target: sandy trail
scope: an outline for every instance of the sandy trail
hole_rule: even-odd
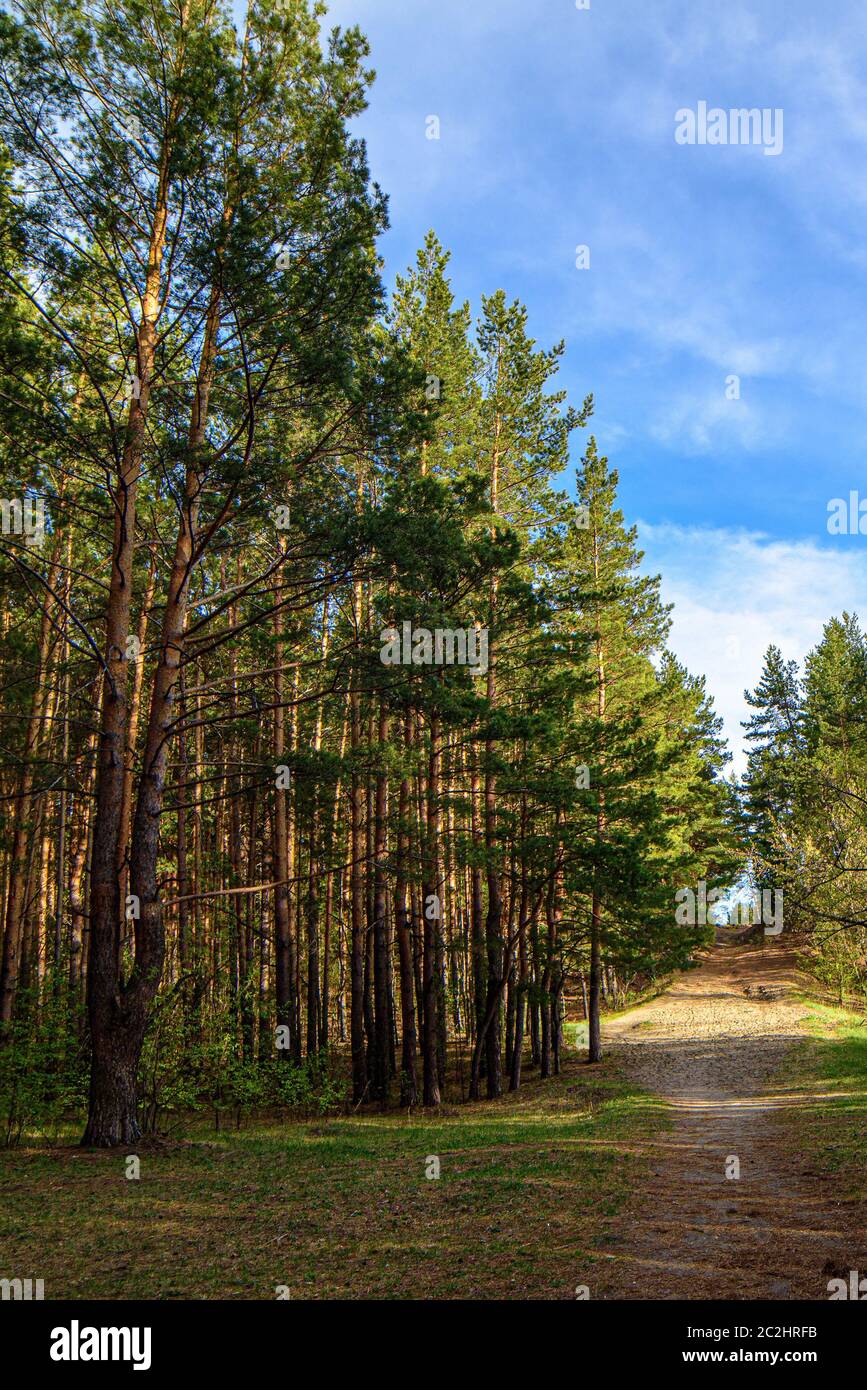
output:
[[[816,1103],[817,1095],[775,1084],[773,1078],[790,1049],[805,1036],[802,1020],[808,1010],[793,997],[798,978],[792,953],[770,942],[759,950],[744,946],[716,947],[697,969],[679,977],[662,997],[609,1023],[603,1031],[606,1047],[640,1085],[665,1098],[673,1109],[674,1129],[653,1143],[650,1181],[615,1226],[601,1278],[600,1296],[628,1298],[828,1299],[828,1279],[855,1269],[867,1276],[867,1219],[863,1210],[836,1190],[834,1176],[815,1172],[798,1144],[797,1107]],[[733,1156],[740,1161],[740,1179],[726,1178],[726,1165]],[[760,984],[770,997],[754,997]]]

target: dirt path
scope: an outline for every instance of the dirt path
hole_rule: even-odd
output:
[[[827,1299],[828,1279],[855,1269],[867,1274],[867,1225],[865,1214],[835,1191],[833,1176],[815,1173],[798,1145],[797,1108],[817,1099],[772,1080],[789,1051],[803,1036],[804,1007],[794,998],[797,976],[792,953],[770,942],[761,950],[740,946],[715,947],[699,968],[679,977],[664,996],[606,1025],[605,1043],[636,1082],[669,1101],[675,1128],[652,1145],[652,1171],[648,1185],[617,1223],[601,1276],[601,1296],[626,1298]],[[740,1162],[740,1179],[726,1178],[726,1167],[732,1157]]]

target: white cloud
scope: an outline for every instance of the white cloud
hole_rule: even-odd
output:
[[[722,718],[737,772],[746,766],[740,722],[751,713],[742,693],[757,686],[765,652],[770,643],[778,646],[786,659],[802,660],[821,638],[824,623],[845,611],[867,617],[867,542],[862,538],[841,538],[838,545],[807,540],[777,542],[758,532],[641,523],[638,528],[647,571],[662,573],[662,598],[675,604],[670,647],[693,674],[706,674],[708,689]]]
[[[679,445],[692,453],[703,453],[733,444],[750,451],[767,448],[779,430],[769,418],[761,416],[755,406],[750,406],[744,399],[728,400],[725,395],[722,376],[717,394],[704,396],[682,395],[669,402],[650,422],[649,429],[651,436],[666,445]]]

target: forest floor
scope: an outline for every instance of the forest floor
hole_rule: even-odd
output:
[[[607,1058],[591,1068],[570,1045],[561,1076],[542,1082],[532,1070],[520,1092],[493,1103],[445,1106],[438,1115],[370,1112],[324,1120],[262,1123],[219,1134],[195,1127],[181,1139],[139,1144],[140,1178],[127,1179],[127,1155],[36,1144],[0,1153],[0,1277],[44,1278],[47,1298],[274,1298],[282,1285],[292,1298],[574,1298],[582,1285],[592,1298],[826,1298],[829,1278],[867,1269],[865,1110],[867,1106],[867,1029],[856,1016],[804,1001],[791,954],[775,945],[716,949],[654,1001],[605,1023]],[[740,1158],[740,1180],[727,1180],[724,1166],[732,1154]],[[763,999],[744,996],[747,983],[780,995]],[[436,1156],[441,1177],[426,1177]]]
[[[46,1298],[96,1299],[275,1298],[281,1285],[297,1298],[574,1298],[577,1284],[588,1284],[608,1242],[612,1221],[640,1179],[645,1165],[641,1144],[665,1122],[662,1107],[622,1077],[613,1061],[587,1068],[573,1047],[560,1076],[542,1082],[531,1070],[520,1092],[490,1103],[444,1105],[437,1114],[369,1111],[315,1121],[253,1122],[237,1131],[188,1130],[185,1139],[136,1144],[141,1177],[126,1179],[126,1152],[84,1151],[71,1144],[26,1147],[0,1152],[0,1276],[44,1278]],[[432,1158],[439,1159],[440,1178],[428,1178]]]

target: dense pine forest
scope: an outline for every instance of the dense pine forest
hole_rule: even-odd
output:
[[[0,490],[3,494],[0,785],[4,809],[0,864],[0,1141],[74,1123],[88,1146],[126,1145],[185,1113],[416,1107],[499,1096],[560,1072],[571,1022],[591,1064],[602,1057],[600,1019],[689,965],[713,927],[678,921],[675,895],[686,886],[728,891],[740,881],[784,893],[787,920],[814,969],[842,999],[866,984],[867,643],[855,617],[835,618],[801,672],[774,647],[752,701],[750,770],[738,785],[703,676],[687,671],[667,646],[671,617],[618,500],[618,477],[592,432],[593,383],[573,402],[557,384],[564,344],[535,341],[530,308],[494,284],[463,304],[452,293],[449,252],[430,231],[413,264],[388,284],[377,248],[389,214],[353,128],[374,79],[363,34],[329,29],[324,6],[309,0],[256,0],[238,31],[223,0],[20,0],[0,20]]]

